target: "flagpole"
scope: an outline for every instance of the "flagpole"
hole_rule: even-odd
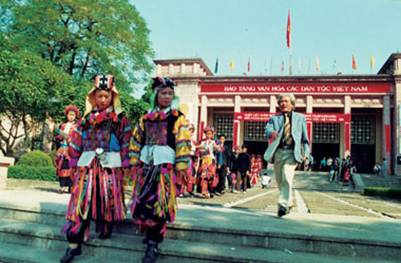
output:
[[[275,57],[271,56],[270,65],[270,75],[273,75],[273,58]]]

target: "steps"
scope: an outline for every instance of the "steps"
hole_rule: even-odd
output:
[[[400,188],[401,186],[401,176],[395,176],[395,175],[383,177],[370,174],[361,174],[361,177],[363,181],[365,187],[381,187]]]
[[[343,218],[333,217],[305,219],[303,215],[292,214],[283,220],[265,213],[234,209],[193,206],[183,206],[179,211],[177,222],[169,227],[167,239],[160,246],[159,262],[297,262],[397,262],[401,257],[401,239],[398,233],[401,223],[397,221],[382,221],[370,219],[366,222],[360,222],[359,218]],[[48,200],[35,203],[33,199],[31,204],[12,202],[0,194],[0,262],[58,262],[68,244],[60,230],[64,222],[65,203],[60,202],[51,202],[52,198],[50,194]],[[83,255],[73,262],[140,262],[146,246],[142,244],[142,237],[136,233],[130,221],[126,220],[116,228],[111,240],[99,240],[93,235],[88,243],[83,246]],[[394,236],[389,235],[394,231]]]

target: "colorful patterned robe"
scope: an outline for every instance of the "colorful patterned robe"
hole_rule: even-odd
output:
[[[164,235],[166,231],[166,226],[165,222],[174,222],[177,208],[176,199],[176,172],[187,173],[190,164],[191,138],[184,115],[180,112],[174,109],[166,113],[162,112],[153,112],[146,114],[142,117],[134,130],[130,145],[130,150],[131,164],[134,168],[133,179],[133,187],[131,211],[135,223],[143,230],[147,227],[152,227],[158,224],[164,224],[162,234]],[[153,145],[164,147],[168,146],[176,152],[172,162],[163,161],[160,164],[146,163],[140,160],[146,157],[143,150],[145,146],[150,147]]]
[[[128,170],[130,166],[129,161],[129,143],[132,133],[132,129],[128,120],[122,113],[117,116],[114,112],[106,113],[105,111],[100,114],[96,115],[92,113],[85,118],[80,125],[74,130],[69,148],[69,153],[71,158],[70,165],[75,168],[72,193],[68,206],[66,215],[67,223],[64,228],[65,231],[70,226],[73,233],[77,233],[81,226],[82,221],[89,218],[102,220],[107,222],[120,221],[124,219],[126,215],[123,192],[123,169]],[[122,168],[102,168],[96,156],[88,167],[77,167],[78,160],[83,152],[88,151],[94,151],[98,148],[103,148],[105,152],[119,152],[121,156]]]

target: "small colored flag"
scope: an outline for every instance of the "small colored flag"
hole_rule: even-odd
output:
[[[216,58],[215,66],[214,73],[217,74],[218,72],[218,58]]]
[[[265,58],[264,63],[264,72],[266,75],[268,71],[267,64],[267,58]]]
[[[320,71],[320,61],[319,56],[316,56],[315,65],[315,69],[318,74]]]
[[[270,75],[274,74],[273,73],[273,61],[274,57],[272,56],[270,60]]]
[[[288,49],[291,47],[291,24],[290,13],[290,9],[288,12],[287,24],[286,37],[286,41]]]
[[[250,58],[248,58],[247,69],[248,73],[249,73],[251,69]]]
[[[357,65],[356,60],[354,55],[352,55],[352,69],[355,70],[357,69]]]
[[[302,73],[302,65],[303,67],[302,63],[302,59],[300,56],[298,59],[298,73]]]
[[[372,55],[371,54],[370,61],[370,68],[373,70],[375,67],[375,57]]]
[[[231,60],[229,63],[229,67],[231,71],[233,71],[235,67],[235,64],[234,60]]]

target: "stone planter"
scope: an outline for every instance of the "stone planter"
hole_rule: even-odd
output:
[[[7,175],[8,171],[8,167],[14,165],[14,163],[15,159],[11,157],[6,157],[0,156],[0,190],[4,190],[6,187]]]

